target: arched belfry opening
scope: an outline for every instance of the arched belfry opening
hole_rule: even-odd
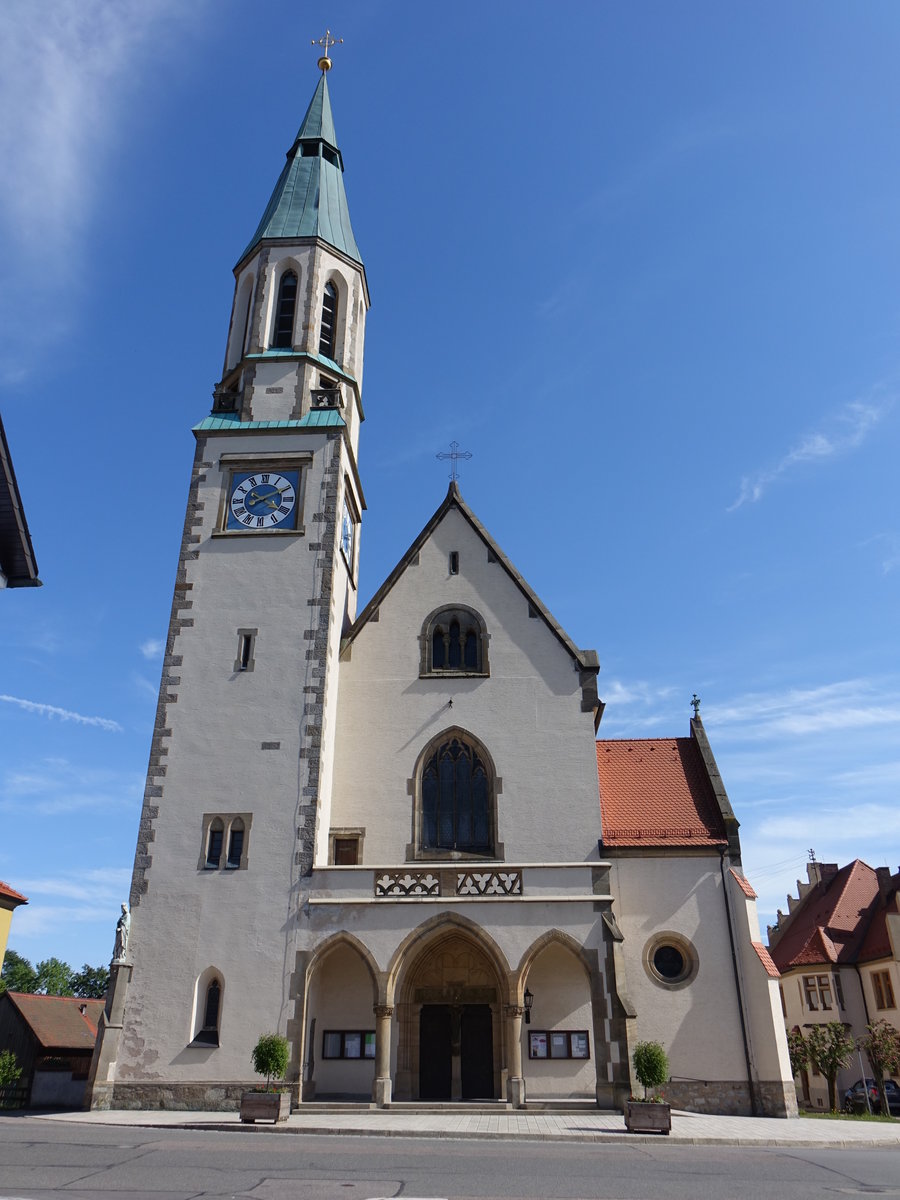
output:
[[[503,1095],[505,969],[477,931],[446,924],[412,944],[404,956],[396,988],[397,1063],[394,1098],[433,1101],[495,1100]]]

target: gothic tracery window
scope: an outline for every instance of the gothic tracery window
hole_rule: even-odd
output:
[[[421,767],[420,796],[421,811],[420,818],[419,849],[425,851],[452,851],[487,855],[494,853],[493,782],[490,767],[484,755],[472,744],[458,733],[441,738],[426,755]]]

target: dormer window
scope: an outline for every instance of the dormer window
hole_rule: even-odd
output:
[[[420,676],[452,675],[489,675],[487,648],[488,637],[483,619],[472,609],[460,605],[438,610],[426,620],[420,639],[422,654]]]
[[[293,345],[294,320],[298,285],[297,275],[292,271],[288,271],[282,276],[279,287],[272,341],[270,346],[277,349],[291,349]]]
[[[337,291],[333,283],[329,282],[325,285],[322,304],[319,349],[319,353],[328,358],[334,360],[335,356],[335,340],[337,320]]]

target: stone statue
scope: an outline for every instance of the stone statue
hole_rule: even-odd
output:
[[[121,904],[121,914],[117,922],[116,929],[113,962],[121,962],[125,960],[129,937],[131,920],[129,908],[125,902]]]

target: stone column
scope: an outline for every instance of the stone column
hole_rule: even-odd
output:
[[[391,1034],[392,1018],[394,1010],[392,1006],[382,1005],[374,1005],[374,1011],[376,1019],[375,1050],[375,1079],[373,1085],[373,1101],[378,1107],[387,1108],[391,1103],[392,1083],[390,1071],[391,1055]]]
[[[525,1108],[526,1088],[523,1073],[523,1065],[521,1039],[524,1008],[517,1005],[507,1005],[505,1009],[506,1019],[508,1076],[507,1081],[507,1101],[516,1108]]]

